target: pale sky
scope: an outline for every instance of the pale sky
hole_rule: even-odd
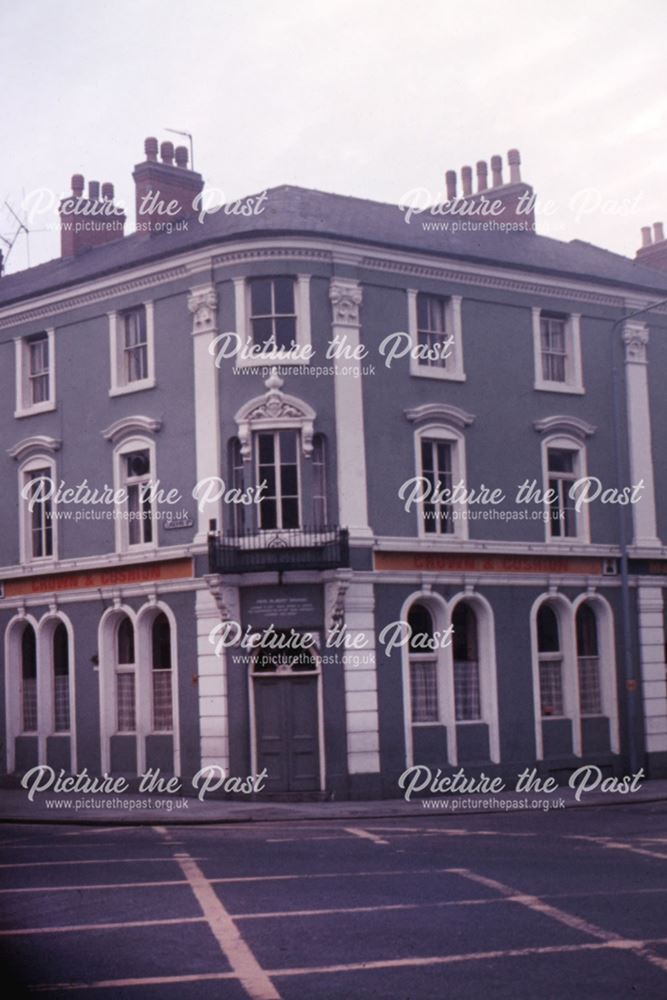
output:
[[[20,210],[23,194],[45,186],[59,195],[68,192],[71,173],[115,184],[117,194],[133,206],[132,167],[143,158],[144,137],[177,140],[164,127],[187,130],[195,136],[195,165],[207,181],[231,198],[287,183],[396,203],[406,191],[419,187],[443,193],[445,171],[518,147],[521,151],[523,176],[553,208],[540,231],[564,240],[581,238],[632,257],[640,242],[640,227],[667,218],[667,91],[664,86],[666,7],[664,0],[503,0],[187,0],[0,0],[0,119],[2,130],[0,180],[0,233],[7,238],[16,228],[3,201]],[[29,238],[32,265],[59,254],[57,231],[33,232]],[[9,259],[8,272],[27,267],[26,237],[19,238]],[[576,218],[577,197],[585,203],[586,214]]]

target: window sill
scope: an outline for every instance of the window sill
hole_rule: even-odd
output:
[[[56,410],[56,403],[51,401],[43,403],[37,404],[29,408],[19,408],[14,411],[14,417],[18,419]]]
[[[156,384],[154,377],[124,385],[114,386],[109,391],[108,395],[111,397],[129,394],[154,388]]]
[[[301,357],[286,358],[282,357],[262,355],[257,357],[243,358],[234,362],[237,369],[243,368],[264,367],[277,367],[289,366],[310,367],[312,360]]]
[[[444,723],[439,721],[423,722],[418,722],[412,721],[411,724],[414,727],[424,728],[427,727],[439,726],[440,727],[444,725]]]
[[[465,382],[467,378],[465,374],[461,372],[453,371],[449,372],[445,369],[430,368],[427,366],[421,366],[418,368],[413,366],[410,370],[410,375],[419,378],[427,378],[437,380],[454,381]]]
[[[585,389],[581,385],[553,382],[534,382],[534,389],[537,391],[552,392],[575,395],[581,395],[585,394]]]

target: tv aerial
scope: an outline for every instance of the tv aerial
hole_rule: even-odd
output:
[[[1,274],[20,235],[25,234],[26,240],[27,267],[30,267],[30,250],[29,239],[30,231],[25,223],[14,210],[8,200],[4,200],[4,205],[11,214],[17,225],[15,232],[9,236],[0,235],[0,241],[8,248],[4,254],[0,251],[0,274]]]

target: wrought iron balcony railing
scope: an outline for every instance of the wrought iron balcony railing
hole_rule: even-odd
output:
[[[210,573],[231,574],[266,571],[309,570],[323,570],[349,566],[349,539],[348,530],[337,526],[320,526],[292,529],[250,530],[223,535],[209,534],[209,569]]]

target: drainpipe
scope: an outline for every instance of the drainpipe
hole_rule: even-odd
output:
[[[637,686],[631,644],[629,575],[628,564],[627,514],[625,506],[618,505],[619,525],[619,538],[621,553],[621,583],[622,589],[621,604],[622,646],[623,669],[626,691],[626,719],[628,730],[628,746],[631,772],[636,772],[640,765],[635,727]],[[647,314],[660,307],[667,304],[667,298],[641,309],[628,313],[614,322],[611,329],[611,348],[613,407],[617,484],[620,490],[625,484],[623,443],[622,438],[624,429],[621,418],[621,386],[616,331],[628,320]]]

